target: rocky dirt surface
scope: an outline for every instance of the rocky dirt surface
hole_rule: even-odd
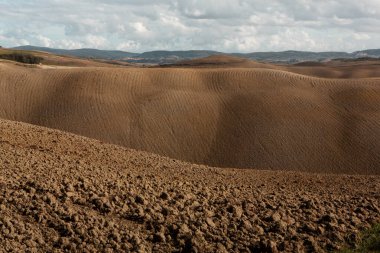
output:
[[[7,252],[225,252],[321,252],[337,250],[344,245],[357,243],[359,231],[380,221],[380,177],[368,175],[342,175],[256,170],[221,169],[189,164],[147,153],[132,150],[57,131],[9,121],[0,121],[0,251]]]

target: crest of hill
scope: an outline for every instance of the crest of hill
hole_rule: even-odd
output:
[[[303,75],[315,77],[340,79],[343,78],[373,78],[380,77],[380,61],[376,59],[366,60],[334,60],[327,62],[304,62],[291,65],[285,65],[264,63],[251,60],[244,58],[220,54],[218,55],[213,55],[208,57],[182,61],[174,64],[162,65],[160,67],[201,68],[249,68],[278,70],[295,73]]]
[[[219,167],[244,168],[283,169],[306,171],[365,174],[378,174],[380,162],[380,113],[380,79],[320,79],[278,70],[259,68],[95,68],[33,69],[0,63],[0,118],[25,122],[62,130],[135,149],[146,151],[189,162]]]
[[[18,62],[22,64],[39,64],[47,66],[53,66],[76,67],[111,67],[117,65],[129,66],[132,65],[125,62],[116,61],[112,60],[93,60],[80,58],[73,56],[57,55],[49,52],[39,51],[12,49],[0,48],[0,60],[3,59],[4,60]]]
[[[167,66],[178,67],[221,67],[226,68],[230,67],[237,68],[267,68],[272,69],[276,67],[270,64],[261,63],[251,60],[244,58],[227,55],[220,54],[218,55],[213,55],[203,58],[188,60],[181,61],[175,64],[169,65]]]
[[[136,56],[138,54],[126,52],[118,50],[102,50],[86,48],[69,50],[65,49],[56,49],[44,47],[38,47],[27,45],[29,46],[22,46],[13,48],[15,49],[33,51],[47,52],[50,53],[54,54],[70,56],[86,58],[92,58],[108,60],[119,60],[125,58]]]
[[[277,66],[281,69],[287,71],[301,74],[311,76],[326,78],[332,78],[336,79],[347,78],[353,79],[366,78],[376,78],[380,77],[380,63],[379,59],[373,58],[361,58],[359,59],[337,59],[326,62],[306,62],[298,63],[293,65],[289,65]]]
[[[258,62],[244,58],[224,54],[216,53],[208,57],[182,61],[174,64],[160,65],[161,68],[175,67],[188,68],[255,68],[279,70],[310,76],[328,78],[369,78],[380,77],[380,67],[379,60],[374,58],[368,59],[363,58],[357,59],[339,59],[326,62],[305,62],[292,65],[284,65],[264,63]],[[42,66],[36,65],[29,65],[49,68],[62,67],[139,67],[140,65],[117,60],[86,59],[78,58],[74,56],[55,55],[51,53],[39,51],[35,51],[8,49],[0,49],[0,57],[5,54],[19,54],[28,56],[20,58],[28,60],[31,56],[43,59],[41,61]]]

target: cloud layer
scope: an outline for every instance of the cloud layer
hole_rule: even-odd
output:
[[[153,50],[173,50],[206,49],[229,52],[275,51],[286,50],[339,51],[352,51],[380,47],[380,0],[323,0],[319,1],[307,0],[136,0],[0,0],[0,45],[9,47],[28,44],[60,48],[82,48],[117,49],[138,52]]]

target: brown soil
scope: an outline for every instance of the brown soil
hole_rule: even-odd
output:
[[[189,164],[155,155],[123,148],[61,132],[15,122],[0,120],[0,250],[6,252],[214,252],[319,252],[339,249],[343,244],[357,244],[358,231],[380,220],[380,178],[375,176],[332,175],[295,172],[225,169],[219,169]]]
[[[380,78],[352,79],[337,79],[315,78],[283,71],[263,68],[98,68],[34,69],[0,63],[0,118],[25,122],[66,131],[135,149],[147,151],[190,162],[221,167],[296,170],[316,172],[366,174],[380,174]]]
[[[126,66],[130,66],[132,65],[125,62],[116,61],[96,60],[83,59],[81,58],[70,56],[62,56],[49,53],[46,52],[34,51],[17,50],[5,49],[0,48],[0,54],[10,54],[15,53],[24,54],[28,55],[28,54],[42,58],[41,65],[31,65],[19,63],[15,64],[14,62],[0,59],[0,62],[7,62],[11,64],[32,68],[37,68],[49,66],[50,67],[60,66],[75,67],[115,67],[115,65],[119,66],[121,65]]]
[[[380,77],[380,61],[365,61],[357,63],[355,62],[341,62],[331,62],[323,64],[319,66],[314,66],[310,65],[306,66],[307,64],[303,66],[299,65],[283,67],[283,69],[292,72],[311,76],[329,78],[369,78]]]
[[[170,64],[161,66],[162,67],[186,67],[203,68],[201,67],[208,68],[226,68],[224,67],[233,68],[263,68],[274,69],[278,68],[274,65],[263,63],[261,63],[238,57],[234,57],[226,55],[213,55],[208,57],[190,60],[185,60],[174,64]]]
[[[305,62],[292,65],[277,65],[265,63],[261,63],[241,58],[222,55],[216,55],[205,58],[185,61],[175,64],[165,66],[165,67],[210,68],[261,68],[286,71],[309,76],[325,78],[367,78],[380,77],[380,60],[373,59],[371,60],[362,60],[358,61],[352,60],[336,60],[324,63],[316,62]]]
[[[36,68],[4,61],[0,62],[0,167],[0,252],[319,252],[334,251],[345,245],[355,246],[359,241],[359,232],[380,221],[380,79],[375,66],[372,72],[365,62],[335,62],[325,66],[276,66],[221,56],[178,67],[154,68],[99,67],[90,61],[82,68],[77,65],[45,66]],[[352,69],[351,79],[319,78],[293,73],[291,67],[304,74],[330,76]],[[215,168],[178,161],[183,160],[229,168]],[[128,148],[143,150],[167,156],[162,156]]]

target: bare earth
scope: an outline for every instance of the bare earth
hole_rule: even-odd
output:
[[[36,69],[0,63],[0,118],[24,122],[62,130],[135,149],[151,152],[189,162],[220,167],[298,170],[313,172],[351,173],[360,174],[379,174],[380,156],[380,78],[346,79],[316,78],[275,69],[257,68],[100,68]],[[263,64],[251,62],[255,67]]]
[[[69,134],[15,122],[0,120],[0,148],[1,152],[0,169],[0,247],[6,252],[36,251],[45,252],[75,251],[82,252],[123,252],[128,251],[151,252],[275,252],[279,251],[294,252],[313,252],[337,249],[346,242],[355,243],[359,230],[380,219],[380,177],[374,176],[333,175],[294,172],[226,169],[212,168],[190,164],[142,152],[130,150]]]
[[[380,70],[375,63],[332,63],[322,66],[277,66],[221,57],[216,57],[165,68],[135,68],[91,66],[90,60],[85,67],[44,67],[32,68],[4,61],[0,63],[0,250],[4,252],[303,252],[322,252],[338,250],[341,246],[358,244],[358,232],[380,221]],[[356,74],[349,79],[333,79],[351,71]]]

